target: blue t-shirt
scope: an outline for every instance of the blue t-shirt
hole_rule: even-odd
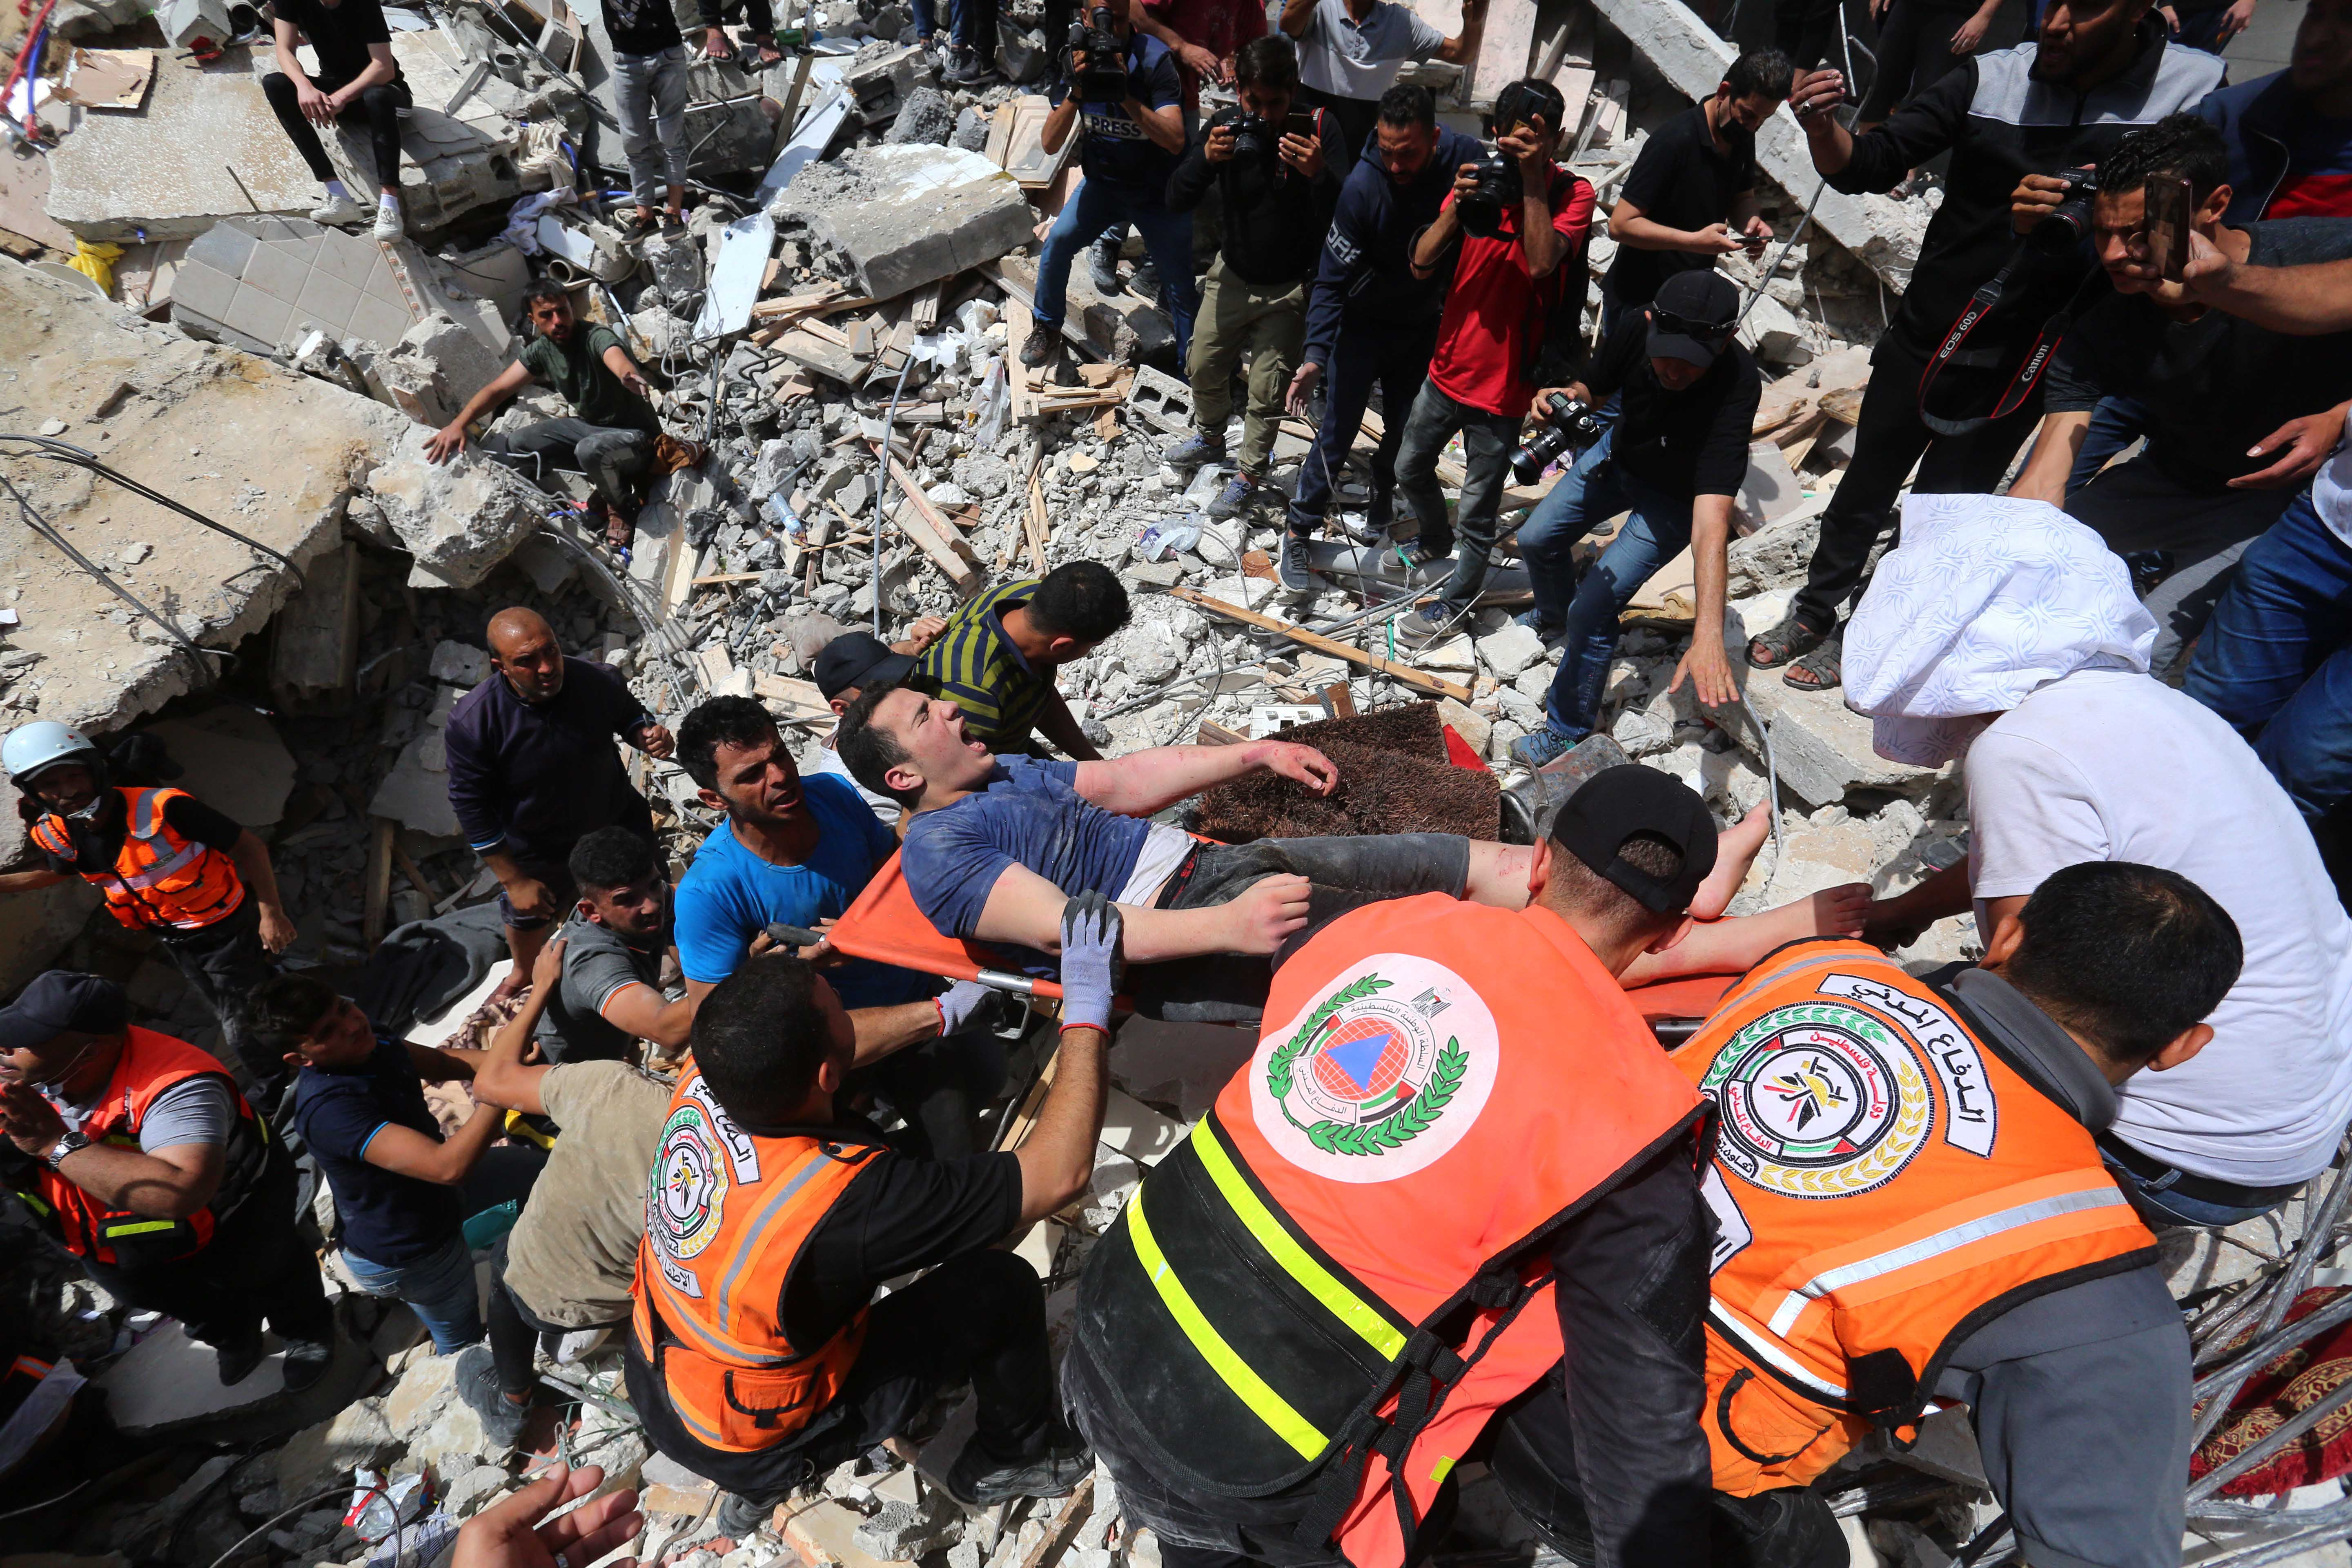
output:
[[[803,774],[803,798],[819,824],[818,842],[801,866],[776,866],[745,847],[724,822],[706,838],[676,890],[674,925],[681,965],[688,980],[712,984],[735,973],[761,931],[774,921],[804,927],[844,913],[898,846],[892,832],[881,824],[848,781],[832,774]],[[855,1008],[911,1001],[938,989],[935,978],[854,958],[824,972],[845,1006]]]
[[[901,865],[916,904],[942,933],[972,938],[989,894],[1005,868],[1016,862],[1072,895],[1091,889],[1114,899],[1126,888],[1151,827],[1149,821],[1111,813],[1084,799],[1075,789],[1077,763],[1001,756],[983,788],[947,807],[918,815],[908,824]]]
[[[1153,143],[1120,102],[1086,101],[1079,106],[1082,134],[1080,159],[1087,179],[1115,183],[1126,188],[1131,200],[1149,207],[1164,206],[1166,184],[1180,158]],[[1180,104],[1183,99],[1175,56],[1158,40],[1138,31],[1128,40],[1127,65],[1138,102],[1155,110]],[[1058,106],[1071,89],[1066,85],[1057,88],[1052,101]]]
[[[366,1163],[365,1152],[373,1139],[387,1125],[405,1127],[440,1142],[442,1132],[424,1097],[421,1078],[402,1043],[378,1035],[376,1050],[355,1069],[331,1070],[306,1065],[297,1075],[294,1123],[329,1180],[340,1213],[346,1249],[367,1262],[393,1268],[420,1260],[462,1234],[464,1214],[457,1188],[395,1173]]]

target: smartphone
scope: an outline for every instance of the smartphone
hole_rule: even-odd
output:
[[[2191,190],[2188,178],[2180,176],[2150,177],[2145,188],[2145,229],[2152,259],[2165,281],[2182,281],[2188,258],[2191,207]]]
[[[1316,135],[1316,117],[1312,111],[1293,110],[1286,114],[1284,121],[1283,132],[1284,136],[1297,136],[1312,140]]]

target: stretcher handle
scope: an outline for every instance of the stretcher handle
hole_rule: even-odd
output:
[[[1029,996],[1034,996],[1038,983],[1032,977],[994,969],[980,968],[973,977],[976,982],[996,990]]]

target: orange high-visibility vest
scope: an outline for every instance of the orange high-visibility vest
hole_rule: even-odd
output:
[[[246,891],[230,858],[223,852],[183,837],[165,821],[164,805],[187,793],[173,788],[119,788],[125,800],[127,828],[111,872],[81,872],[85,879],[100,889],[110,912],[125,927],[198,930],[213,924],[235,910]],[[29,835],[46,851],[69,858],[76,854],[70,833],[62,819],[53,814],[41,817]]]
[[[175,1037],[132,1026],[104,1092],[79,1129],[92,1142],[138,1150],[145,1112],[164,1091],[192,1078],[209,1075],[223,1079],[236,1100],[236,1117],[226,1145],[222,1182],[209,1204],[182,1220],[161,1219],[107,1205],[61,1173],[37,1164],[33,1186],[16,1194],[70,1252],[100,1264],[134,1268],[152,1266],[192,1255],[209,1244],[220,1219],[235,1210],[256,1182],[276,1145],[267,1125],[236,1090],[230,1073],[214,1056]]]
[[[1829,938],[1789,944],[1750,972],[1673,1060],[1717,1107],[1717,1147],[1704,1189],[1718,1221],[1708,1317],[1706,1427],[1717,1489],[1740,1495],[1811,1482],[1876,1423],[1898,1437],[1922,1415],[1946,1358],[1968,1331],[2027,1297],[2146,1263],[2155,1242],[2102,1164],[2090,1131],[1989,1047],[1955,997],[1931,988],[1865,942]]]
[[[1158,1476],[1194,1496],[1262,1496],[1311,1485],[1318,1499],[1300,1538],[1335,1541],[1356,1568],[1399,1568],[1445,1477],[1497,1408],[1538,1382],[1562,1351],[1549,1272],[1549,1237],[1579,1205],[1693,1126],[1703,1110],[1614,980],[1568,925],[1548,910],[1505,911],[1433,894],[1366,906],[1336,921],[1286,963],[1274,980],[1259,1048],[1185,1142],[1157,1164],[1090,1257],[1078,1289],[1077,1331]]]
[[[720,1106],[691,1066],[676,1090],[646,1196],[646,1226],[637,1259],[633,1324],[636,1352],[659,1382],[685,1428],[709,1447],[743,1454],[783,1443],[834,1399],[862,1346],[867,1324],[864,1310],[821,1345],[791,1343],[782,1322],[784,1289],[811,1235],[877,1146],[746,1133]]]

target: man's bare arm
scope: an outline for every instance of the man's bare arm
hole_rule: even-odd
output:
[[[1034,721],[1037,733],[1070,759],[1082,762],[1101,761],[1101,754],[1087,736],[1061,693],[1050,692],[1038,711]]]
[[[1307,885],[1302,877],[1266,877],[1239,898],[1222,905],[1180,911],[1118,904],[1125,928],[1122,950],[1129,963],[1160,962],[1211,953],[1271,953],[1307,919]],[[985,902],[975,935],[980,940],[1017,945],[1049,953],[1060,952],[1063,913],[1068,900],[1059,888],[1029,868],[1013,864],[1001,872]]]
[[[1263,741],[1233,746],[1182,745],[1153,748],[1111,760],[1081,763],[1074,784],[1081,797],[1107,810],[1132,816],[1148,816],[1216,784],[1268,771],[1303,784],[1318,795],[1328,795],[1338,784],[1336,769],[1319,751],[1292,742]]]
[[[2088,411],[2055,412],[2046,415],[2031,457],[2009,492],[2012,498],[2042,500],[2057,507],[2064,504],[2066,481],[2085,440],[2091,416]]]
[[[203,1143],[169,1146],[151,1152],[96,1142],[60,1161],[58,1173],[103,1204],[157,1219],[184,1219],[203,1207],[217,1191],[226,1161],[220,1146]]]
[[[1444,40],[1433,58],[1448,63],[1465,65],[1476,58],[1482,37],[1486,9],[1486,0],[1465,0],[1463,9],[1462,33]]]
[[[2191,300],[2275,331],[2292,335],[2311,335],[2352,330],[2352,258],[2285,268],[2253,267],[2231,260],[2200,234],[2190,233],[2191,259],[2183,273],[2186,291]]]

